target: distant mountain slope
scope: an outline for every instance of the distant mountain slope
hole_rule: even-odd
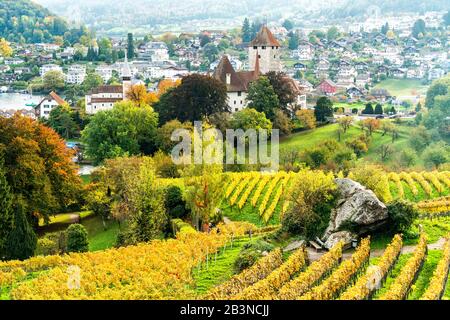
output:
[[[10,41],[34,43],[43,42],[50,42],[55,40],[55,37],[62,37],[71,42],[77,41],[81,35],[86,32],[82,30],[70,30],[67,22],[62,18],[54,15],[47,9],[38,4],[28,0],[0,0],[0,37],[5,38]]]

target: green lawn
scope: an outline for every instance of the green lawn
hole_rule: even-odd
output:
[[[107,220],[105,224],[106,224],[106,230],[103,224],[101,218],[96,216],[92,216],[82,221],[82,224],[85,226],[88,233],[89,243],[89,250],[92,251],[104,250],[113,247],[116,242],[117,236],[119,232],[119,226],[117,222],[112,220]]]
[[[438,263],[442,256],[442,251],[438,250],[429,250],[427,258],[423,265],[422,269],[415,283],[413,284],[412,289],[408,297],[408,300],[419,300],[426,290],[428,286],[433,275],[433,273],[436,268]]]
[[[50,221],[46,226],[43,219],[39,219],[39,226],[45,228],[53,224],[69,224],[73,223],[74,219],[73,220],[74,216],[78,216],[81,220],[82,219],[86,218],[92,215],[94,213],[91,211],[83,211],[81,212],[63,213],[52,216],[50,216]]]
[[[408,79],[388,79],[376,84],[374,88],[380,88],[387,89],[392,95],[397,96],[408,96],[425,95],[427,90],[428,86],[422,85],[420,80]]]

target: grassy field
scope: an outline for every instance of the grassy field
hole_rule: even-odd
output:
[[[374,89],[375,88],[379,89],[380,88],[387,89],[392,95],[397,96],[408,96],[425,95],[427,90],[428,86],[422,85],[420,80],[408,79],[387,79],[375,85]]]

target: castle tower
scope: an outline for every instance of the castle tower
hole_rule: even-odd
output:
[[[125,52],[125,59],[124,63],[122,67],[122,77],[123,95],[123,99],[125,99],[127,94],[131,88],[132,84],[131,79],[132,81],[132,74],[130,66],[128,62],[127,54]]]
[[[272,71],[282,71],[281,58],[281,46],[279,42],[267,27],[264,25],[254,39],[250,42],[248,50],[249,58],[249,63],[251,70],[255,70],[257,62],[259,63],[259,69],[262,74]]]

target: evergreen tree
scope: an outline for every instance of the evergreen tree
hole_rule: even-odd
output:
[[[129,59],[133,59],[134,57],[134,50],[135,52],[134,46],[134,42],[133,35],[132,33],[128,33],[128,38],[127,51],[127,55]]]
[[[421,34],[422,36],[425,34],[426,30],[426,25],[424,20],[420,19],[419,19],[414,23],[413,27],[412,32],[413,37],[418,38],[419,38]]]
[[[375,114],[383,114],[383,109],[381,104],[379,103],[377,103],[375,107],[374,115]]]
[[[318,122],[322,122],[326,120],[328,116],[329,117],[333,117],[333,104],[331,100],[326,97],[322,97],[317,100],[316,106],[314,112],[316,119]]]
[[[3,162],[0,158],[0,260],[5,257],[5,243],[8,235],[12,228],[13,224],[13,212],[12,208],[13,202],[13,196],[9,185],[6,179],[5,172],[3,165]]]
[[[250,84],[249,90],[247,98],[249,102],[248,107],[253,108],[260,112],[264,112],[267,118],[273,120],[275,115],[275,111],[279,106],[279,100],[277,95],[275,91],[268,78],[263,76]]]
[[[298,34],[291,32],[289,34],[289,43],[288,45],[290,50],[294,50],[298,48],[299,44]]]
[[[252,39],[252,31],[250,25],[249,19],[247,18],[245,18],[243,23],[242,30],[242,41],[245,43],[247,43],[251,41]]]
[[[16,259],[22,260],[30,258],[34,253],[37,243],[37,237],[35,233],[27,219],[26,214],[26,206],[24,202],[21,198],[17,198],[15,202],[14,209],[14,216],[13,227],[7,238],[6,243],[6,257],[11,260]]]
[[[374,114],[374,110],[372,105],[371,103],[367,103],[365,109],[363,110],[363,114]]]
[[[381,28],[381,33],[385,35],[386,35],[389,30],[389,24],[386,22]]]

